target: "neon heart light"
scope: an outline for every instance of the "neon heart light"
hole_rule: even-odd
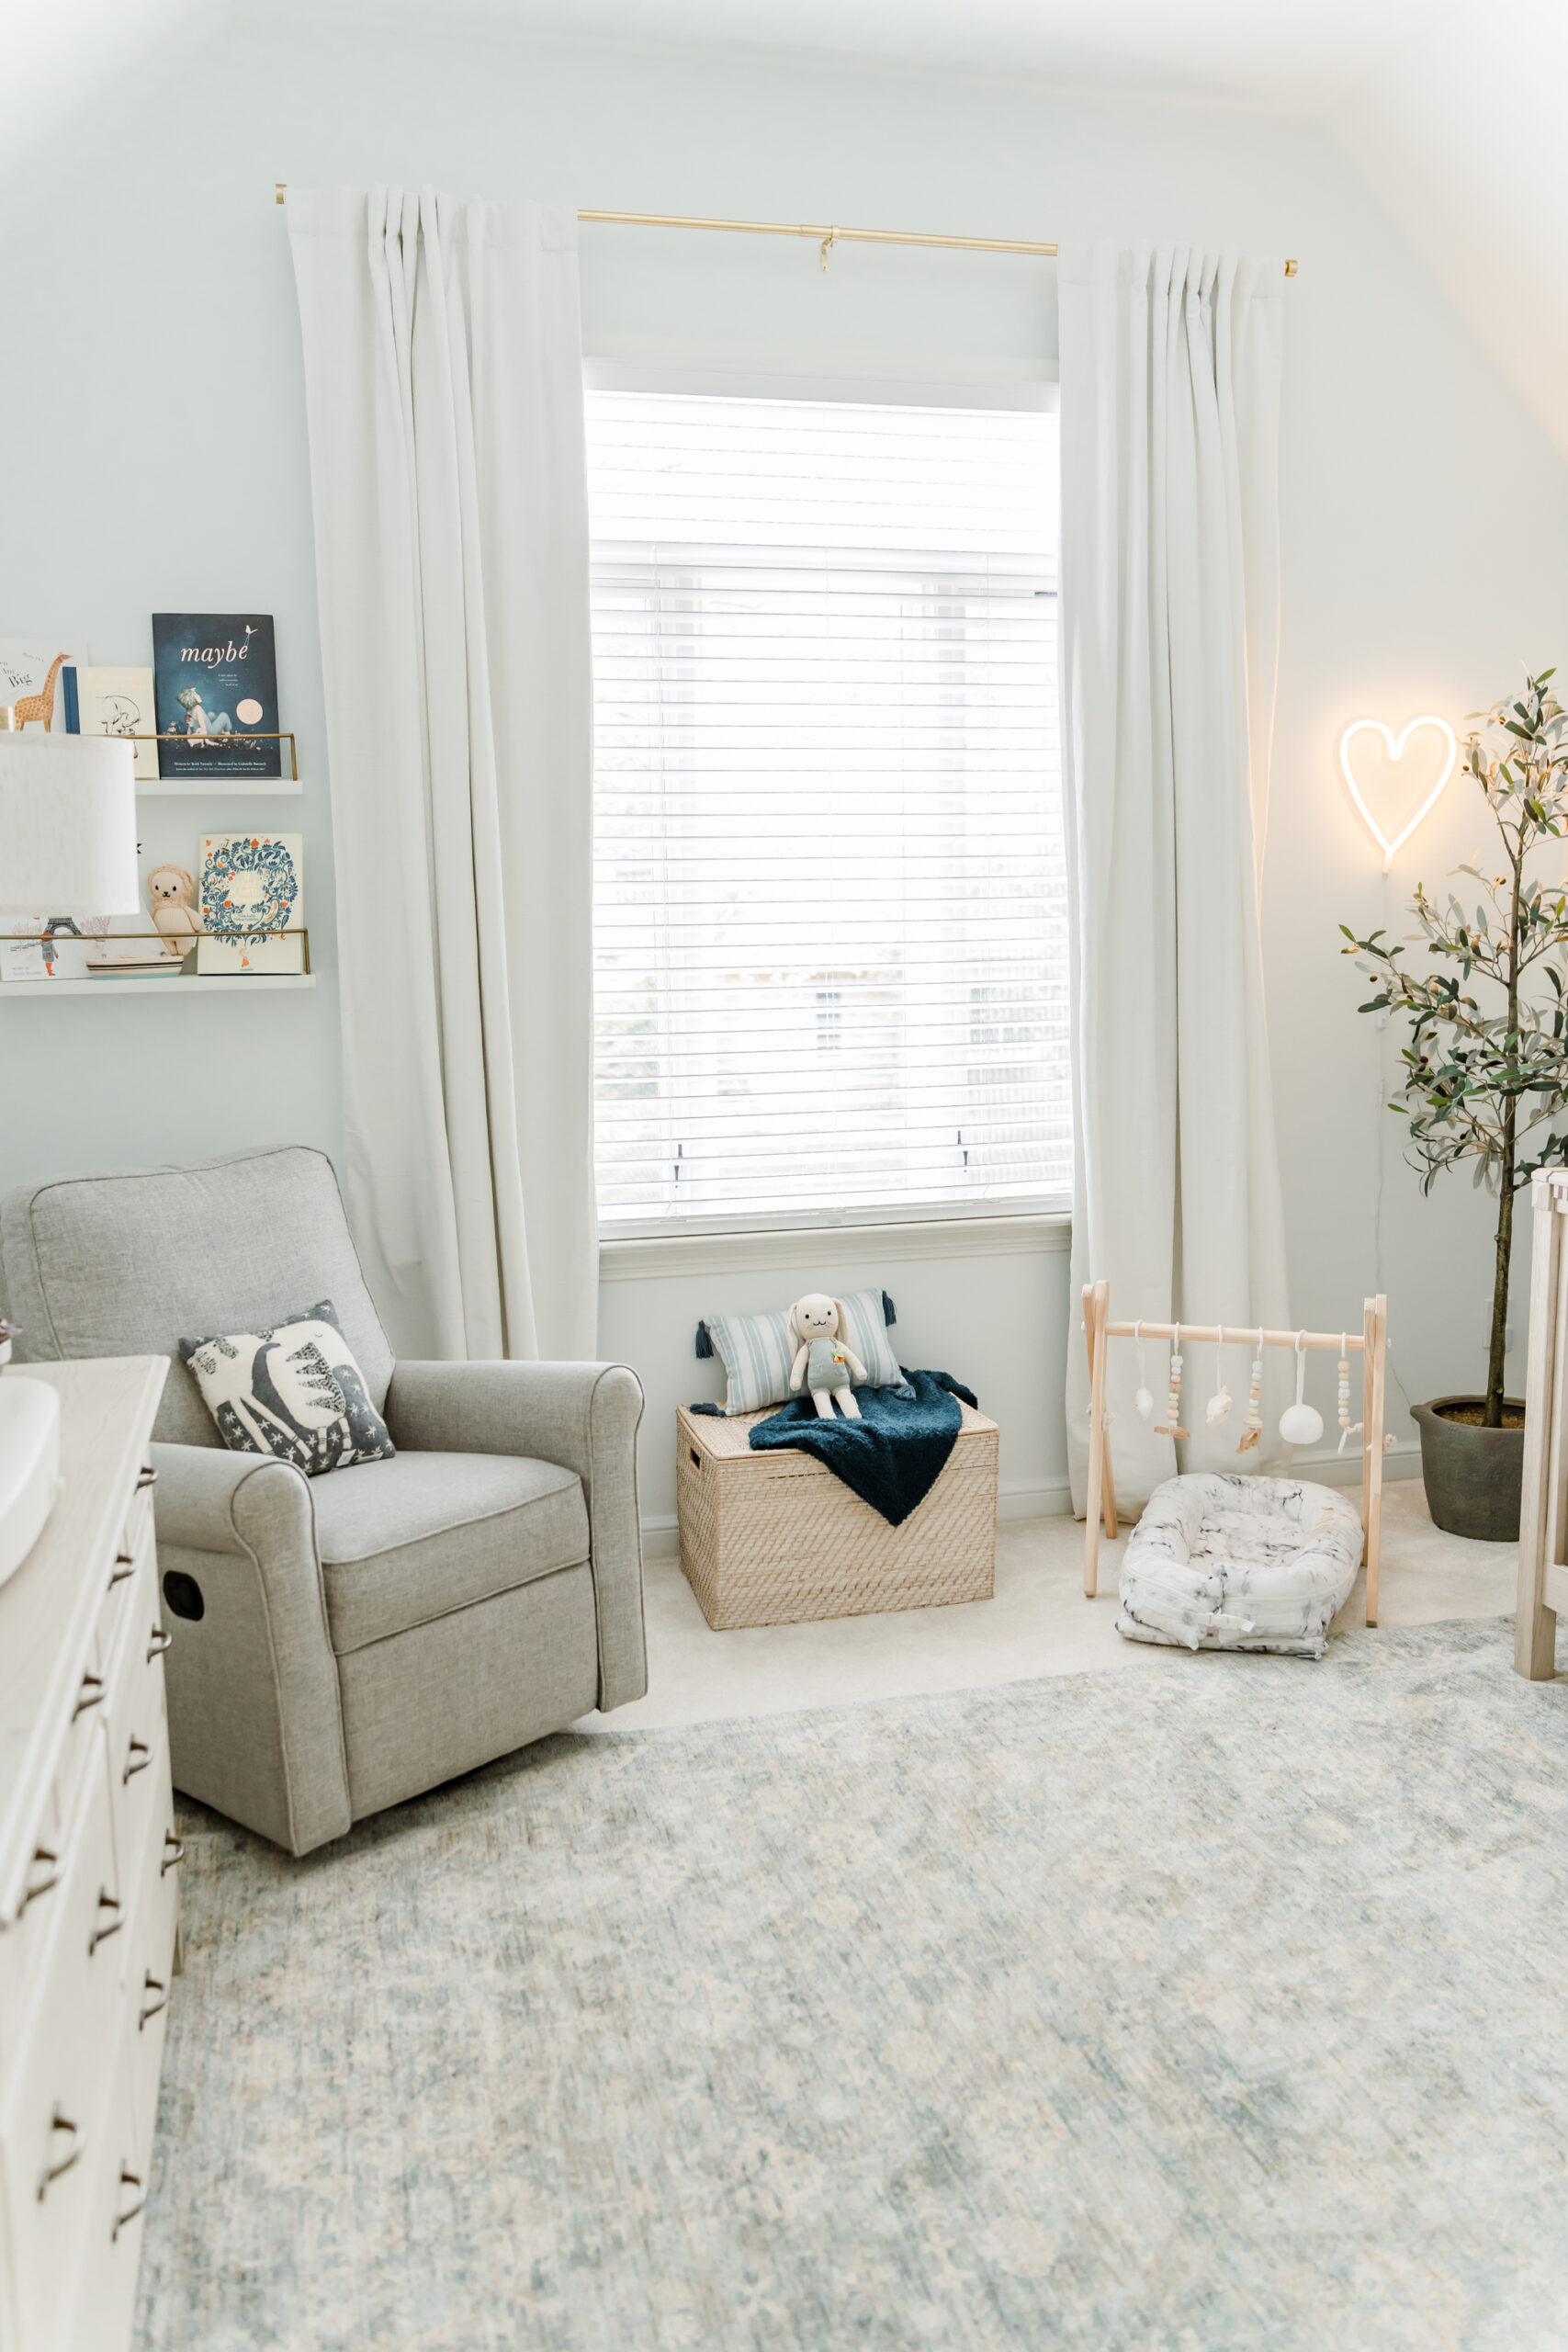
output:
[[[1393,854],[1407,841],[1438,800],[1452,774],[1456,763],[1458,747],[1454,731],[1446,719],[1432,714],[1413,718],[1395,740],[1393,730],[1378,719],[1361,718],[1347,726],[1339,741],[1339,757],[1342,772],[1355,807],[1382,853],[1382,872],[1389,873]],[[1373,817],[1357,784],[1350,759],[1352,739],[1365,730],[1382,735],[1391,761],[1398,763],[1413,732],[1425,728],[1437,728],[1447,744],[1447,761],[1432,790],[1403,830],[1391,841],[1387,839]]]

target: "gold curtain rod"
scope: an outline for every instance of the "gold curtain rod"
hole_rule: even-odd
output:
[[[1057,256],[1057,243],[847,227],[836,224],[783,223],[744,220],[657,214],[590,209],[578,211],[579,221],[712,231],[802,238],[819,242],[823,268],[834,243],[846,242],[1019,254],[1044,258]],[[1284,274],[1293,278],[1299,272],[1296,259],[1286,259]],[[275,184],[276,203],[286,201],[286,183]]]

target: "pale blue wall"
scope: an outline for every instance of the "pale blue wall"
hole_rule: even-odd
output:
[[[1485,1294],[1485,1211],[1459,1186],[1423,1206],[1381,1110],[1376,1040],[1353,1019],[1354,983],[1335,956],[1337,921],[1378,921],[1382,888],[1333,775],[1337,727],[1359,711],[1466,710],[1568,643],[1564,468],[1337,156],[1309,130],[1236,109],[1106,98],[763,56],[725,64],[461,35],[451,10],[428,11],[434,33],[403,35],[384,8],[329,28],[323,9],[242,5],[119,69],[106,91],[80,60],[80,104],[62,132],[31,148],[11,118],[0,202],[0,631],[57,629],[105,662],[146,660],[153,608],[273,610],[283,698],[309,785],[301,800],[249,803],[253,820],[303,826],[320,986],[314,995],[0,1005],[0,1185],[54,1172],[181,1158],[285,1136],[339,1143],[330,842],[299,346],[286,230],[272,183],[403,181],[615,207],[840,220],[1051,237],[1171,233],[1303,259],[1288,296],[1284,499],[1286,643],[1267,899],[1269,973],[1296,1312],[1320,1323],[1352,1314],[1381,1262],[1404,1375],[1422,1393],[1474,1379]],[[583,299],[590,344],[628,345],[640,337],[995,358],[1048,370],[1054,324],[1048,265],[843,248],[824,277],[810,245],[601,229],[583,232]],[[1009,1476],[1024,1482],[1060,1476],[1059,1375],[1069,1324],[1063,1258],[1021,1289],[1004,1259],[931,1276],[930,1317],[1009,1428]],[[689,1380],[689,1324],[715,1287],[697,1283],[639,1306],[624,1284],[605,1327],[668,1395]],[[148,802],[143,833],[156,854],[186,854],[224,804]],[[1427,870],[1438,873],[1473,846],[1472,814],[1454,794],[1428,831]],[[923,1276],[915,1265],[889,1283],[919,1323]],[[1380,1152],[1388,1187],[1380,1254],[1371,1226]]]

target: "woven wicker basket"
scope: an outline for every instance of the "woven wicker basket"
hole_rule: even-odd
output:
[[[751,1452],[749,1430],[764,1414],[726,1419],[694,1415],[677,1408],[677,1492],[682,1567],[712,1628],[722,1630],[935,1606],[990,1598],[993,1594],[998,1441],[997,1424],[964,1406],[961,1432],[940,1478],[910,1517],[895,1529],[829,1470],[802,1451]]]

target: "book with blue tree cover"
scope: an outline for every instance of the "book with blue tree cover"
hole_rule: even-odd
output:
[[[273,618],[269,616],[154,614],[152,621],[157,728],[160,774],[164,779],[191,776],[281,778],[282,770]]]
[[[196,941],[197,975],[302,974],[306,967],[301,835],[260,831],[206,836],[200,842],[196,913],[201,930]]]

